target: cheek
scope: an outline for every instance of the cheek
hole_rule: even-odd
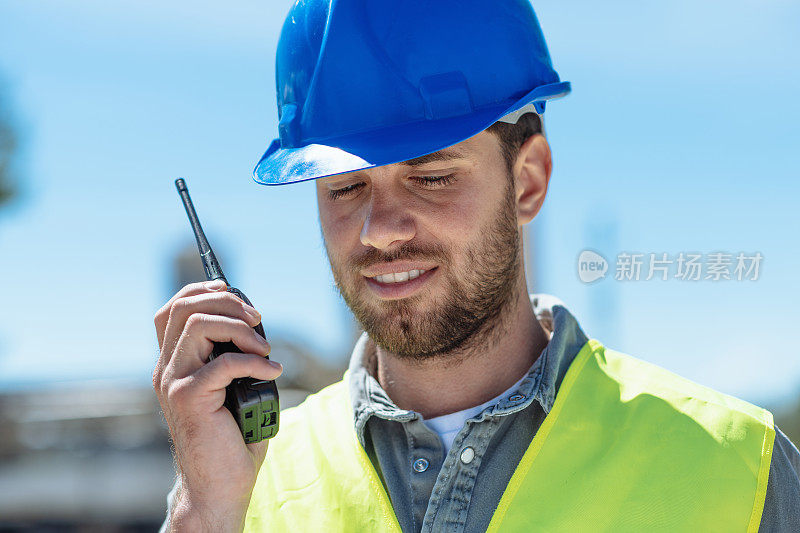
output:
[[[473,241],[480,232],[480,228],[486,223],[487,202],[485,196],[485,192],[473,187],[461,189],[457,193],[430,203],[418,212],[422,225],[426,228],[428,233],[438,240],[444,241],[450,246],[463,247],[468,243]]]
[[[320,202],[319,209],[319,219],[328,254],[334,258],[339,259],[346,255],[350,248],[360,243],[360,234],[361,224],[357,212],[350,211]]]

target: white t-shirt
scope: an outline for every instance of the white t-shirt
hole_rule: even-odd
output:
[[[527,372],[522,378],[501,394],[490,400],[477,406],[453,413],[440,416],[429,419],[422,418],[423,423],[438,434],[445,448],[445,454],[449,453],[455,438],[458,433],[464,426],[467,420],[477,415],[486,409],[498,403],[501,399],[515,390],[527,376]]]

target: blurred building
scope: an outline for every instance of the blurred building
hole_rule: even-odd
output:
[[[85,382],[79,383],[43,385],[39,388],[0,393],[0,531],[154,531],[164,518],[166,510],[166,495],[175,479],[167,428],[151,385],[113,382]],[[272,339],[273,352],[280,354],[286,370],[278,381],[282,409],[297,405],[310,393],[340,379],[344,369],[325,368],[299,340]]]
[[[98,382],[47,386],[0,394],[0,423],[3,429],[0,448],[0,530],[40,531],[134,531],[151,527],[164,505],[159,495],[168,488],[173,463],[154,393],[143,386]]]

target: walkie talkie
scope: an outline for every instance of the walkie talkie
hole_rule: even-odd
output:
[[[256,443],[262,440],[272,438],[277,434],[279,426],[279,395],[274,381],[258,380],[248,377],[234,379],[226,388],[225,406],[231,412],[239,427],[245,443]],[[229,284],[204,234],[191,200],[184,180],[179,178],[174,182],[181,197],[196,238],[206,274],[207,280],[222,280],[228,286],[227,291],[237,296],[249,305],[252,305],[248,298],[240,291]],[[210,356],[210,361],[226,352],[242,352],[233,342],[216,342]],[[260,322],[254,329],[260,336],[265,337],[263,326]]]

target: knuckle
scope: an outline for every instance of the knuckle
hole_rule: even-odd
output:
[[[185,285],[178,291],[177,295],[180,297],[193,292],[196,292],[204,288],[203,282],[192,282],[194,283],[189,283]]]
[[[222,371],[226,372],[226,373],[234,370],[235,364],[233,358],[234,354],[230,353],[226,353],[221,356],[218,359],[219,362],[218,365]]]
[[[221,297],[233,307],[237,307],[244,303],[242,299],[235,294],[227,291],[223,292],[225,293],[220,293]]]
[[[154,322],[157,328],[159,327],[159,323],[163,321],[165,317],[168,313],[167,309],[164,307],[162,307],[155,313],[154,318]]]
[[[188,297],[176,299],[172,304],[169,311],[169,319],[174,320],[183,314],[190,314],[190,301]]]
[[[209,322],[207,315],[200,313],[193,313],[187,318],[186,323],[186,330],[195,330],[202,327]]]
[[[228,311],[228,312],[232,309],[236,308],[236,304],[237,300],[234,295],[226,291],[222,291],[224,292],[219,292],[208,295],[207,298],[214,303],[215,306],[222,310]]]
[[[234,319],[237,330],[239,332],[243,335],[253,335],[253,328],[242,319]]]
[[[224,291],[226,292],[220,293],[220,297],[226,301],[232,307],[237,307],[245,302],[238,297],[234,294],[230,292]]]
[[[190,387],[182,381],[175,381],[167,387],[166,396],[169,402],[174,405],[180,405],[186,402],[187,397],[191,391]]]
[[[154,318],[154,324],[157,330],[164,329],[170,313],[170,306],[166,304],[155,313]]]

